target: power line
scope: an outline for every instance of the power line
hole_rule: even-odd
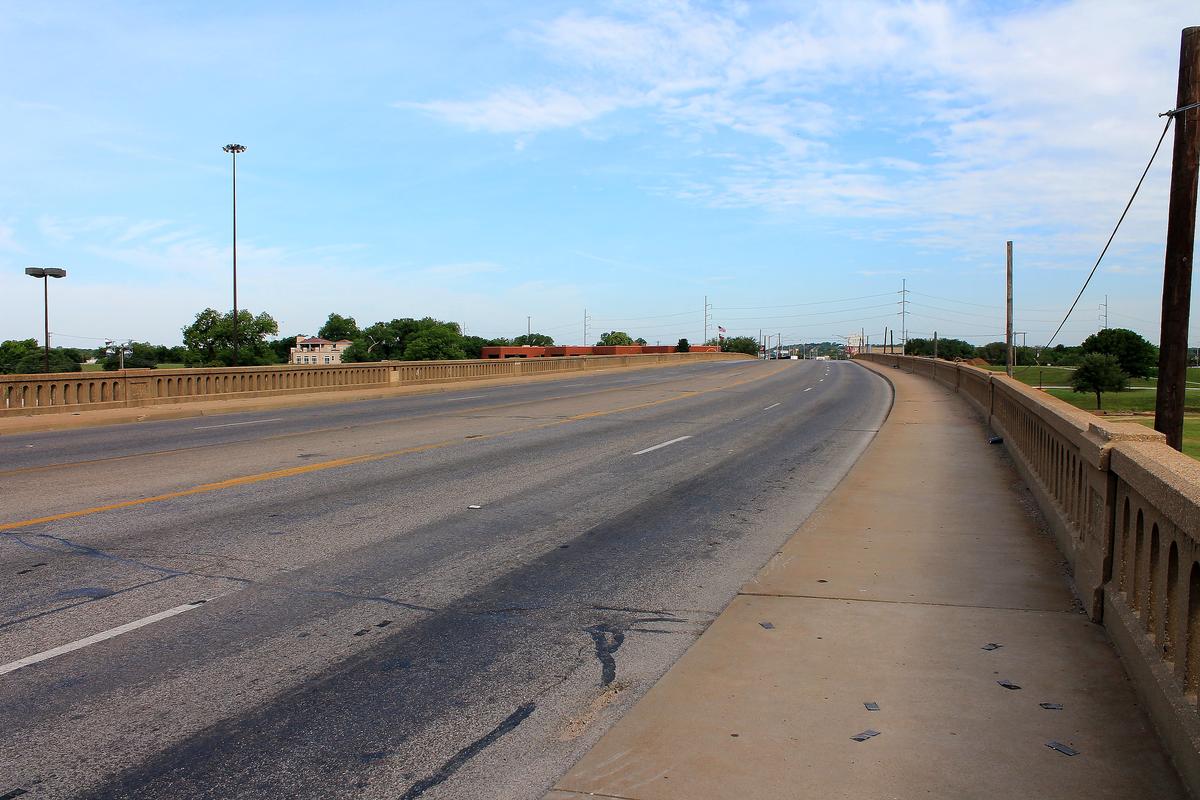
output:
[[[893,296],[896,292],[885,292],[875,294],[830,300],[815,301],[793,304],[750,307],[715,307],[715,311],[744,310],[766,310],[780,308],[790,308],[817,305],[823,305],[840,302],[849,302],[857,300],[868,299],[887,296]]]
[[[884,308],[894,308],[897,303],[891,302],[861,307],[838,309],[828,311],[808,312],[801,314],[773,315],[761,315],[726,318],[731,321],[758,320],[789,319],[836,314],[840,314]],[[894,292],[889,292],[888,295],[894,295]],[[897,311],[897,315],[901,312]]]
[[[1099,266],[1136,197],[1155,159],[1172,121],[1174,114],[1168,112],[1167,121],[1146,167],[1138,181],[1128,202],[1119,218],[1113,231],[1096,261],[1082,287],[1056,331],[1044,347],[1049,348],[1074,310]]]
[[[975,303],[954,298],[934,295],[913,290],[909,290],[909,293],[933,299],[945,301],[962,305],[966,305],[979,307],[997,311],[1003,311],[1004,307],[1000,305]],[[1055,312],[1055,309],[1043,308],[1032,308],[1025,310],[1040,312]]]

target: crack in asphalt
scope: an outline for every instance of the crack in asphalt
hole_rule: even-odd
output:
[[[10,627],[83,605],[96,602],[96,599],[87,599],[72,603],[61,606],[0,623],[0,631]],[[174,575],[166,575],[161,577],[114,591],[103,599],[120,595],[131,591],[178,577]]]

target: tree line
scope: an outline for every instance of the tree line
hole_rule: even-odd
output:
[[[209,308],[197,313],[191,323],[182,329],[182,345],[170,346],[141,342],[116,343],[99,349],[50,348],[49,372],[76,372],[93,359],[105,370],[153,368],[163,365],[195,367],[241,365],[252,366],[288,363],[297,337],[279,337],[279,325],[270,313],[239,309],[235,333],[233,312],[222,312]],[[342,353],[343,362],[446,360],[479,358],[485,346],[554,346],[554,338],[544,333],[530,332],[512,337],[488,338],[463,334],[460,324],[431,317],[394,319],[360,327],[354,317],[331,313],[315,336],[332,341],[350,341]],[[35,339],[0,342],[0,374],[44,372],[44,350]],[[600,336],[597,346],[647,344],[646,340],[623,331],[607,331]],[[688,346],[686,340],[679,340],[683,350]]]
[[[1131,377],[1152,377],[1157,370],[1158,348],[1134,331],[1121,328],[1106,328],[1088,337],[1078,346],[1070,347],[1059,344],[1052,348],[1014,347],[1014,366],[1080,366],[1088,355],[1107,354],[1117,358],[1123,370]],[[1007,345],[1003,342],[992,342],[978,347],[960,339],[937,339],[936,348],[938,358],[951,360],[980,358],[992,364],[1005,364]],[[934,355],[934,339],[911,338],[904,347],[904,354],[930,357]]]

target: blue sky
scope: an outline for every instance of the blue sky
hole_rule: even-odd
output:
[[[199,309],[230,307],[230,165],[221,145],[239,141],[239,304],[275,316],[283,334],[313,333],[333,310],[361,322],[432,314],[488,337],[524,333],[527,318],[562,344],[581,341],[586,308],[591,339],[617,328],[653,342],[702,337],[704,296],[729,335],[782,332],[786,342],[901,327],[896,294],[907,278],[911,332],[989,342],[1003,336],[1004,242],[1015,240],[1017,325],[1031,345],[1045,343],[1075,296],[1144,167],[1175,97],[1180,29],[1200,22],[1193,2],[561,2],[253,3],[22,3],[0,0],[0,323],[0,339],[42,337],[41,291],[22,271],[27,265],[66,266],[69,276],[52,284],[50,327],[54,344],[92,347],[105,337],[172,343]],[[1060,340],[1075,344],[1098,327],[1098,305],[1109,297],[1109,321],[1157,340],[1171,136],[1140,197]],[[1192,320],[1192,345],[1200,343],[1199,312]]]

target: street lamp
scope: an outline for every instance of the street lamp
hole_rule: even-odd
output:
[[[233,343],[234,347],[233,360],[233,366],[238,366],[238,348],[239,344],[238,333],[237,284],[237,252],[236,239],[237,223],[236,200],[236,155],[246,151],[246,146],[232,143],[224,146],[223,151],[230,154],[232,159],[233,217]]]
[[[45,323],[44,334],[44,372],[49,374],[49,347],[48,306],[48,278],[64,278],[67,270],[60,268],[27,267],[24,273],[32,277],[42,279],[44,283],[44,319]]]

